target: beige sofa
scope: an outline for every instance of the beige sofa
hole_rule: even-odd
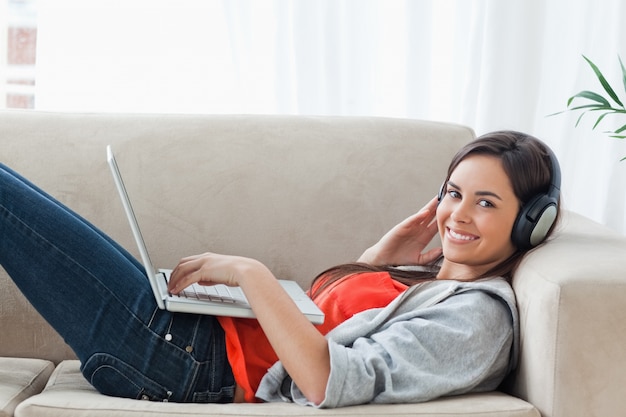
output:
[[[112,143],[152,254],[159,266],[172,266],[180,257],[208,250],[254,257],[268,264],[279,277],[297,280],[303,286],[324,267],[353,260],[393,225],[415,211],[436,194],[451,155],[474,135],[469,127],[400,119],[319,117],[74,114],[9,111],[0,113],[0,160],[18,170],[96,224],[135,253],[135,247],[105,160],[105,146]],[[321,411],[289,404],[247,404],[209,405],[157,403],[106,397],[95,392],[82,377],[71,351],[31,308],[0,269],[1,298],[0,313],[0,416],[190,416],[316,415],[333,416],[487,416],[606,417],[626,414],[626,239],[581,216],[566,211],[557,238],[527,257],[514,279],[521,319],[521,365],[501,391],[447,398],[421,404],[371,405]]]

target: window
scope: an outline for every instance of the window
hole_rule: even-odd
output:
[[[7,2],[4,6],[0,6],[0,12],[5,8],[4,18],[0,16],[0,27],[4,33],[0,36],[0,40],[4,45],[0,49],[5,57],[0,58],[0,73],[2,77],[0,91],[2,95],[0,107],[34,109],[36,48],[37,36],[37,25],[36,0],[0,0]]]

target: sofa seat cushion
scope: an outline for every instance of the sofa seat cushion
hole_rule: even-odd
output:
[[[182,417],[197,416],[307,416],[322,415],[326,417],[341,416],[392,416],[396,415],[409,416],[470,416],[474,417],[489,416],[539,417],[539,413],[532,405],[517,398],[498,392],[452,397],[421,404],[367,405],[329,410],[321,410],[283,403],[247,404],[188,404],[160,403],[103,396],[93,389],[80,373],[78,361],[71,360],[60,363],[43,392],[23,402],[15,412],[18,417],[32,416],[65,417],[92,416],[114,416],[118,417],[131,416],[178,416]]]
[[[54,369],[54,365],[47,360],[19,358],[0,358],[0,417],[12,416],[17,405],[25,399],[42,391]]]

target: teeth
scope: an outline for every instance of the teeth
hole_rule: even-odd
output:
[[[465,235],[459,234],[450,229],[449,228],[449,232],[452,237],[456,239],[469,241],[470,240],[474,240],[475,238],[471,236],[467,236]]]

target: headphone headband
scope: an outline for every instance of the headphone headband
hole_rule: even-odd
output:
[[[547,194],[558,201],[560,195],[561,181],[561,176],[560,165],[556,156],[552,150],[548,146],[544,144],[550,159],[551,167],[551,175],[550,186]]]

